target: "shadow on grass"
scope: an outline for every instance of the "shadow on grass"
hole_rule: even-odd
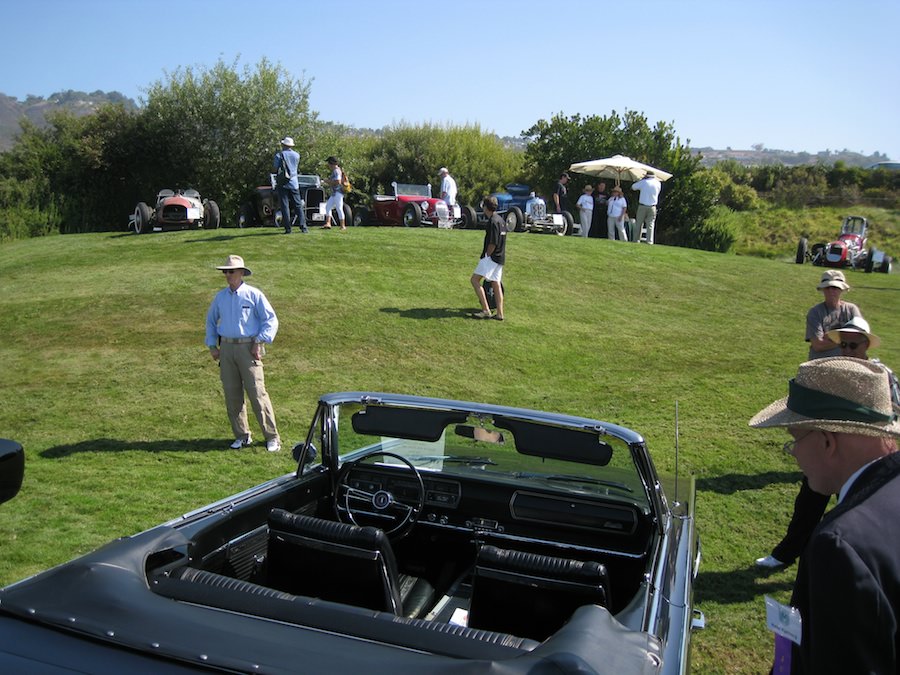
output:
[[[42,458],[61,458],[84,452],[112,452],[135,451],[152,453],[161,452],[196,452],[229,451],[228,445],[229,441],[223,438],[211,439],[141,441],[130,441],[102,438],[72,444],[68,444],[51,447],[39,453]]]
[[[474,319],[473,314],[479,310],[468,307],[466,308],[413,308],[402,310],[398,308],[389,307],[379,310],[385,313],[397,314],[404,318],[415,319],[428,319],[455,318]]]
[[[796,573],[795,567],[790,567],[785,570],[771,572],[752,566],[747,568],[729,571],[715,572],[700,572],[694,589],[695,603],[712,602],[723,604],[745,603],[760,599],[765,595],[792,590]]]
[[[280,235],[281,237],[284,233],[283,228],[251,228],[248,232],[248,228],[230,228],[233,233],[226,233],[218,230],[216,235],[206,237],[187,240],[182,243],[189,244],[199,244],[229,241],[240,238]],[[298,230],[295,234],[301,236]]]
[[[733,494],[739,491],[760,489],[775,483],[800,483],[803,474],[798,471],[771,471],[763,473],[750,475],[738,474],[728,474],[714,477],[697,479],[696,486],[699,491],[708,491],[723,494]]]

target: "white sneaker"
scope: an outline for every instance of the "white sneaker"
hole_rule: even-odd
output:
[[[233,441],[229,447],[236,450],[241,448],[247,446],[251,445],[252,441],[251,437],[248,433],[246,439],[242,438],[237,438]]]
[[[281,450],[281,445],[279,439],[271,439],[266,441],[266,448],[268,452],[276,452]]]
[[[785,563],[770,555],[755,560],[755,566],[770,569],[774,569],[787,566]]]

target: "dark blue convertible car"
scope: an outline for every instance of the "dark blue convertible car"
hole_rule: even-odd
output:
[[[700,558],[694,519],[694,482],[689,476],[677,481],[657,475],[644,439],[633,430],[593,419],[493,405],[369,392],[347,392],[322,396],[305,441],[294,448],[296,470],[0,590],[0,671],[5,673],[130,672],[351,673],[609,673],[615,675],[688,672],[691,629],[703,619],[692,607],[692,588]],[[0,443],[0,499],[7,500],[17,491],[23,469],[21,446]]]

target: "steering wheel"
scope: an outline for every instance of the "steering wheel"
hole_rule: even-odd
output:
[[[374,513],[389,519],[393,523],[381,528],[387,535],[397,540],[407,535],[417,520],[424,507],[425,495],[425,486],[419,471],[409,460],[397,454],[376,450],[368,453],[342,467],[336,486],[335,509],[339,519],[360,526],[356,519],[361,515]],[[414,507],[400,501],[387,489],[378,489],[373,492],[352,486],[350,478],[353,472],[359,465],[373,457],[386,457],[402,462],[403,475],[408,469],[414,477],[417,491]],[[344,512],[339,507],[342,501],[344,505]]]

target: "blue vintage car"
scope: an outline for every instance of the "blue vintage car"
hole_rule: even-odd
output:
[[[498,211],[506,221],[509,232],[522,232],[526,231],[564,235],[572,235],[577,229],[571,212],[564,211],[560,214],[549,213],[545,201],[536,195],[528,185],[518,183],[506,184],[507,192],[492,193],[498,202]],[[486,221],[483,211],[477,210],[478,221],[483,225]]]
[[[681,674],[689,672],[691,630],[703,620],[693,607],[693,585],[700,561],[693,478],[658,476],[643,436],[628,428],[594,419],[487,404],[372,392],[344,392],[322,396],[304,442],[295,446],[293,471],[0,590],[0,672],[172,673],[177,672],[386,674],[538,673]],[[21,446],[0,444],[0,501],[13,497],[23,470]]]

